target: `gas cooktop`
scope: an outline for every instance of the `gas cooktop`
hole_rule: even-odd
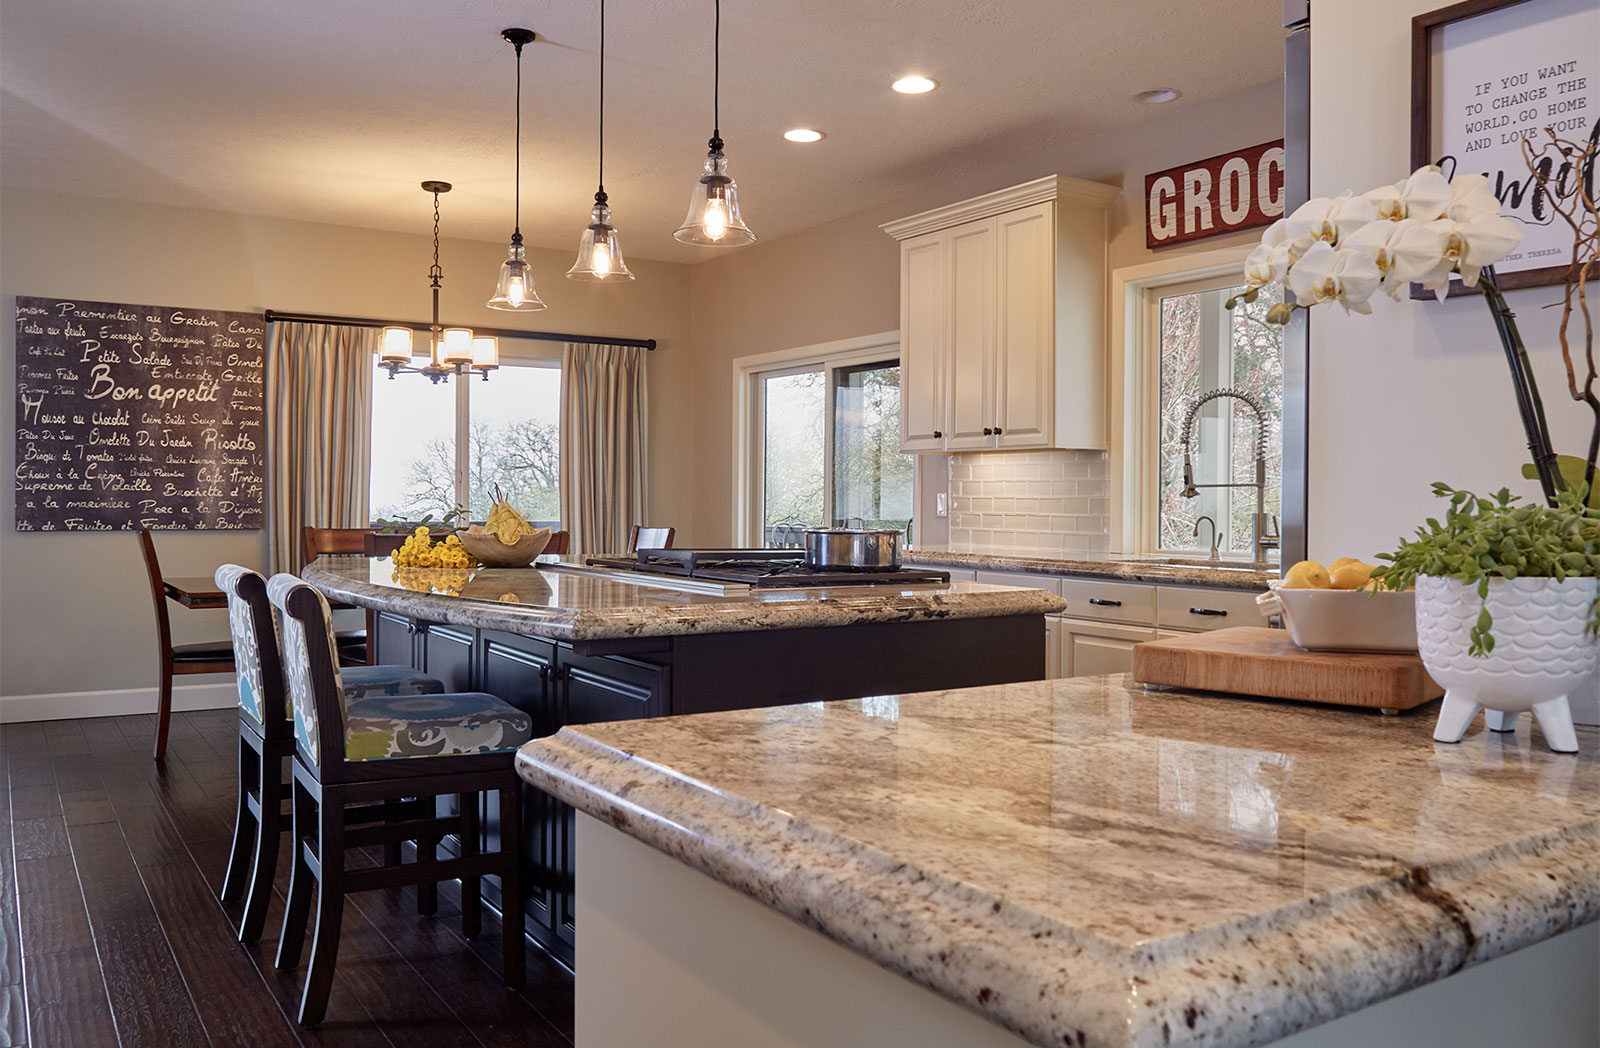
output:
[[[635,556],[597,556],[586,558],[585,564],[659,576],[739,583],[761,588],[924,583],[949,583],[948,572],[916,568],[900,568],[891,570],[821,571],[806,567],[804,550],[794,549],[640,549]]]

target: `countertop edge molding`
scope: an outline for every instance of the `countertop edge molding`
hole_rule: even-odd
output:
[[[303,570],[302,578],[330,599],[428,621],[508,632],[567,642],[695,635],[959,618],[987,618],[1054,614],[1066,608],[1065,600],[1043,591],[1021,588],[952,594],[854,591],[856,595],[794,600],[742,601],[734,598],[722,603],[575,610],[483,601],[406,590],[354,580],[323,569],[321,557]]]
[[[902,558],[907,565],[953,568],[962,568],[1152,584],[1235,589],[1243,591],[1264,592],[1268,589],[1267,580],[1278,578],[1276,574],[1229,568],[1215,568],[1202,563],[1191,565],[1173,565],[1136,561],[1111,561],[1062,559],[1014,555],[936,551],[907,551]]]
[[[1121,192],[1121,187],[1060,175],[1049,175],[987,194],[925,211],[880,225],[880,229],[898,241],[968,222],[1009,212],[1034,204],[1052,200],[1106,209]]]
[[[1600,822],[1496,847],[1452,864],[1416,868],[1396,857],[1370,856],[1376,879],[1338,893],[1128,949],[812,825],[565,729],[524,746],[516,758],[523,779],[582,811],[1040,1045],[1118,1046],[1203,1044],[1251,1048],[1339,1017],[1600,919]]]

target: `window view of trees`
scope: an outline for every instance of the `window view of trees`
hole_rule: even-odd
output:
[[[806,527],[831,526],[907,528],[913,509],[913,459],[899,451],[900,395],[898,364],[879,364],[834,368],[831,377],[825,368],[763,377],[762,447],[764,484],[762,514],[764,544],[772,547],[799,545]],[[833,460],[828,470],[827,435],[832,424]]]
[[[1213,517],[1221,532],[1220,548],[1227,553],[1250,554],[1255,497],[1253,488],[1202,489],[1199,498],[1183,498],[1182,422],[1192,404],[1208,391],[1231,386],[1256,398],[1265,407],[1267,431],[1267,513],[1278,514],[1281,501],[1282,461],[1282,328],[1265,322],[1265,313],[1281,300],[1281,286],[1262,288],[1258,300],[1226,311],[1222,302],[1245,289],[1241,287],[1164,297],[1161,302],[1159,547],[1168,550],[1209,550],[1210,534],[1206,525],[1194,536],[1195,523],[1203,514]],[[1196,421],[1193,459],[1197,483],[1253,482],[1256,421],[1248,407],[1236,399],[1224,398],[1209,403]],[[1227,441],[1215,440],[1214,433],[1228,433]]]
[[[458,492],[455,485],[455,389],[403,377],[391,383],[381,370],[374,390],[371,505],[372,517],[415,520],[430,512],[438,517],[457,505],[467,506],[471,520],[483,521],[489,510],[497,483],[508,502],[529,520],[552,524],[560,520],[559,481],[560,445],[559,419],[560,373],[558,368],[503,366],[485,382],[474,382],[469,391],[466,491]]]

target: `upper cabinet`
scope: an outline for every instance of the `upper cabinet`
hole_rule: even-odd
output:
[[[1051,176],[889,223],[881,228],[901,242],[902,449],[909,452],[1026,448],[1105,448],[1107,439],[1105,409],[1105,293],[1106,210],[1119,188],[1061,176]]]

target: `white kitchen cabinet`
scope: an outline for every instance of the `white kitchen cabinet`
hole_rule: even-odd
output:
[[[1062,660],[1062,638],[1064,631],[1063,620],[1058,616],[1051,615],[1045,617],[1046,629],[1046,679],[1053,680],[1065,677]]]
[[[1071,677],[1130,672],[1133,665],[1133,648],[1135,644],[1157,639],[1154,627],[1119,624],[1097,621],[1060,618],[1058,622],[1060,652],[1058,657],[1061,677]]]
[[[901,241],[902,449],[909,452],[1028,448],[1106,448],[1104,323],[1106,210],[1119,188],[1060,176],[1051,176],[887,224],[881,228]]]
[[[1187,631],[1205,631],[1238,626],[1267,626],[1267,619],[1261,615],[1255,600],[1257,593],[1252,591],[1186,586],[1159,586],[1156,597],[1156,623],[1160,628]]]

